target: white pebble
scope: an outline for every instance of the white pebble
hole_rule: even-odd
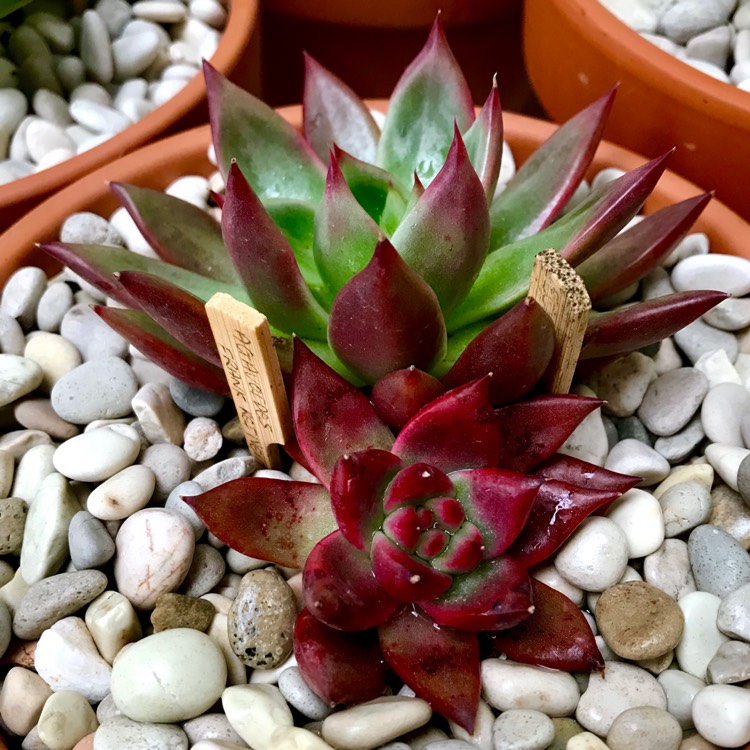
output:
[[[661,546],[665,537],[665,525],[661,506],[658,500],[650,493],[634,487],[612,503],[606,515],[619,526],[627,540],[629,558],[641,558],[654,552]]]
[[[221,697],[223,709],[233,729],[255,750],[273,750],[271,736],[277,728],[294,726],[291,712],[278,688],[270,685],[237,685],[225,688]]]
[[[721,747],[737,747],[750,741],[750,690],[735,685],[710,685],[705,687],[695,696],[692,706],[692,715],[696,728],[704,739]]]
[[[722,600],[717,596],[707,592],[695,591],[681,597],[678,602],[684,616],[684,627],[682,637],[675,650],[675,655],[681,670],[700,679],[705,679],[707,666],[721,645],[730,639],[717,629],[717,613]]]
[[[122,131],[131,124],[127,117],[113,108],[88,100],[80,99],[70,104],[70,114],[77,123],[97,133],[110,135]]]

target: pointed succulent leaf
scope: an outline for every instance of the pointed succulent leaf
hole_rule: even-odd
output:
[[[421,505],[430,499],[452,494],[454,490],[453,484],[446,474],[432,466],[422,463],[411,463],[398,473],[388,487],[383,497],[383,507],[386,513],[390,513],[398,508],[410,505]]]
[[[330,292],[331,300],[353,276],[361,271],[371,260],[376,246],[382,234],[377,225],[355,198],[350,189],[338,164],[335,154],[331,154],[324,196],[315,215],[313,248],[315,262]]]
[[[420,606],[440,625],[468,631],[498,630],[511,627],[526,619],[533,610],[530,580],[525,568],[509,556],[501,555],[480,565],[472,572],[455,578],[453,586],[444,594],[436,599],[420,602]]]
[[[347,183],[358,202],[387,236],[391,236],[405,213],[410,197],[409,190],[390,173],[374,165],[357,159],[350,154],[334,145],[334,154]]]
[[[591,162],[602,135],[605,123],[613,102],[616,89],[613,89],[559,127],[551,137],[537,149],[519,169],[503,191],[490,205],[492,226],[491,251],[540,231],[550,224],[561,212],[583,178]]]
[[[330,704],[355,704],[374,699],[382,695],[386,690],[385,675],[386,671],[375,630],[345,632],[331,628],[313,616],[308,610],[304,609],[297,617],[294,632],[294,654],[305,681],[317,695]]]
[[[130,215],[148,243],[163,260],[199,274],[228,284],[237,285],[241,283],[224,246],[220,225],[209,213],[190,203],[158,190],[119,183],[110,183],[110,187]]]
[[[584,360],[626,353],[660,341],[679,331],[728,297],[724,292],[703,290],[673,293],[625,308],[592,316],[586,331],[580,359]]]
[[[313,296],[305,282],[291,248],[283,234],[273,222],[236,163],[232,163],[227,180],[225,203],[222,215],[222,230],[227,249],[256,307],[267,316],[270,324],[286,332],[292,332],[318,340],[325,340],[327,314]]]
[[[207,301],[217,292],[227,292],[243,301],[248,301],[248,297],[241,288],[229,286],[163,261],[139,255],[123,248],[103,245],[56,243],[42,245],[43,250],[105,293],[125,305],[137,307],[136,301],[115,278],[115,274],[122,271],[141,271],[152,274],[185,290],[203,301]]]
[[[503,127],[501,106],[496,77],[494,78],[492,88],[477,118],[464,135],[465,146],[472,164],[482,183],[489,206],[494,196],[500,171],[503,148]]]
[[[334,466],[330,485],[331,504],[340,530],[347,542],[362,551],[368,551],[372,536],[375,530],[381,526],[383,518],[383,509],[382,496],[387,485],[403,466],[403,462],[390,452],[382,450],[369,450],[342,456]]]
[[[224,395],[229,395],[229,387],[222,369],[204,360],[185,347],[145,313],[139,311],[102,306],[94,306],[94,310],[110,327],[130,342],[145,356],[156,363],[173,376],[195,387]]]
[[[392,94],[387,115],[378,146],[377,163],[409,185],[415,169],[423,182],[428,183],[442,166],[452,138],[454,120],[462,131],[466,130],[474,120],[474,109],[471,93],[464,77],[446,41],[439,16],[433,26],[426,44],[403,74]]]
[[[370,398],[377,412],[388,425],[398,431],[423,407],[444,393],[447,389],[442,383],[431,375],[414,367],[410,367],[389,373],[381,378],[374,384]]]
[[[199,356],[220,367],[222,363],[203,302],[196,297],[168,282],[151,274],[137,271],[123,271],[117,275],[118,282],[138,301],[138,308],[147,314],[186,347]]]
[[[307,141],[322,161],[327,161],[330,149],[334,142],[360,159],[370,162],[375,160],[380,131],[371,113],[352,89],[308,54],[304,53],[305,69],[303,99],[303,130]]]
[[[314,546],[336,528],[328,494],[323,486],[313,483],[246,477],[227,482],[200,495],[184,498],[185,502],[193,509],[209,530],[226,544],[241,553],[287,567],[301,568]]]
[[[383,590],[374,576],[369,557],[351,545],[338,530],[325,537],[314,547],[305,564],[303,574],[303,587],[305,607],[315,613],[315,617],[330,627],[345,631],[356,631],[378,626],[386,621],[400,605]]]
[[[391,450],[409,463],[425,462],[445,472],[474,468],[482,468],[496,466],[500,458],[501,439],[497,419],[492,410],[488,395],[490,378],[485,377],[448,392],[421,410],[401,431]]]
[[[574,531],[585,518],[598,508],[620,496],[620,492],[616,490],[605,490],[587,489],[555,480],[547,480],[539,489],[531,509],[531,513],[527,524],[510,549],[509,554],[523,566],[530,567],[546,559],[555,552]]]
[[[484,329],[467,347],[442,380],[445,385],[452,388],[489,373],[493,375],[490,385],[490,399],[495,404],[508,403],[526,395],[538,382],[548,367],[554,352],[555,341],[552,320],[541,305],[532,298],[527,297]]]
[[[210,188],[209,193],[210,199],[215,203],[218,208],[223,208],[224,199],[224,195]]]
[[[500,467],[525,473],[557,451],[584,418],[602,404],[602,400],[567,394],[540,396],[496,409],[501,439]]]
[[[325,485],[329,485],[334,465],[340,456],[372,448],[389,450],[394,442],[390,431],[378,416],[366,396],[354,386],[323,363],[300,339],[295,338],[291,406],[296,437],[309,468]]]
[[[585,283],[592,302],[611,296],[643,278],[662,261],[691,228],[711,198],[711,193],[705,193],[662,209],[646,216],[634,226],[616,236],[575,269]]]
[[[317,203],[323,195],[325,171],[323,164],[298,131],[272,108],[231,82],[204,60],[203,70],[206,83],[211,129],[219,167],[226,179],[232,160],[236,160],[243,173],[247,176],[254,191],[262,199],[282,197]]]
[[[447,312],[456,307],[468,293],[481,268],[488,251],[490,226],[486,200],[482,184],[472,166],[457,127],[454,139],[442,168],[402,221],[391,240],[403,258],[434,290],[443,310]]]
[[[580,610],[568,597],[532,577],[532,588],[534,603],[534,613],[517,627],[492,634],[490,640],[492,651],[497,655],[503,654],[515,661],[565,671],[587,671],[604,669],[604,660],[596,644],[593,631]]]
[[[406,264],[388,241],[383,239],[378,244],[370,261],[364,269],[353,277],[336,296],[331,309],[328,331],[328,340],[332,349],[348,368],[366,382],[373,383],[389,372],[413,365],[422,369],[428,369],[444,355],[447,340],[444,321],[436,296],[424,280]]]
[[[418,608],[406,607],[379,628],[381,650],[389,666],[419,697],[429,702],[436,711],[463,727],[469,733],[473,732],[480,692],[480,669],[478,640],[476,635],[438,626]]]
[[[622,494],[634,487],[641,481],[641,477],[621,474],[567,455],[557,453],[536,467],[534,474],[547,479],[553,479],[586,488],[601,490],[613,490]]]
[[[508,548],[522,530],[527,521],[534,499],[543,480],[538,478],[498,469],[483,469],[450,473],[450,478],[456,488],[456,496],[465,510],[466,517],[478,527],[484,541],[484,559],[490,559],[498,556]]]
[[[372,568],[378,582],[389,595],[400,602],[412,602],[424,599],[431,599],[444,593],[450,588],[453,581],[451,576],[434,569],[427,563],[403,550],[393,542],[382,532],[376,532],[372,540],[371,552]]]
[[[576,218],[586,214],[590,214],[584,226],[578,229],[559,252],[572,266],[576,267],[617,234],[638,212],[652,191],[664,171],[671,152],[667,153],[650,161],[593,191],[578,207],[571,212],[571,221],[575,224]]]

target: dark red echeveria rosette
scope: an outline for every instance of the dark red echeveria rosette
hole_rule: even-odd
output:
[[[527,569],[552,555],[587,515],[615,499],[639,481],[556,453],[576,425],[602,402],[581,396],[539,396],[494,409],[490,396],[492,377],[484,376],[440,395],[414,414],[395,438],[366,395],[336,374],[299,339],[295,341],[292,381],[292,407],[298,452],[321,484],[243,477],[195,497],[184,498],[213,533],[237,551],[284,566],[303,569],[304,608],[295,627],[295,653],[300,670],[314,691],[332,704],[351,704],[383,695],[389,669],[446,717],[472,732],[480,693],[480,649],[502,652],[520,661],[567,670],[601,669],[604,665],[590,629],[579,609],[568,598],[531,578]]]

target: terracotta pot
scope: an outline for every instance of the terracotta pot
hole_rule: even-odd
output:
[[[54,265],[45,254],[35,248],[35,243],[56,240],[62,223],[69,214],[85,210],[108,216],[119,205],[108,188],[108,181],[130,182],[149,187],[162,188],[174,179],[185,174],[208,174],[214,169],[205,156],[211,135],[207,125],[171,137],[141,149],[99,169],[60,191],[24,217],[0,237],[4,261],[0,270],[0,285],[21,264],[32,264],[51,269]],[[696,230],[708,234],[713,251],[750,257],[750,225],[717,200],[712,200],[695,226]],[[505,134],[518,163],[523,162],[555,129],[554,124],[518,115],[504,113]],[[652,211],[697,194],[700,189],[668,170],[662,177],[645,207],[646,212]],[[629,170],[643,163],[643,157],[609,143],[601,143],[591,173],[608,166],[616,166]],[[301,106],[281,108],[281,113],[297,127],[301,127]],[[380,101],[373,105],[383,110],[387,103]]]
[[[205,91],[203,80],[200,74],[170,100],[130,127],[96,147],[60,164],[24,178],[0,186],[0,231],[5,229],[50,194],[99,167],[107,164],[129,152],[169,133],[205,122],[206,118]],[[231,3],[227,22],[221,41],[212,62],[218,69],[249,90],[256,92],[260,89],[260,61],[258,0],[237,0]]]
[[[608,139],[653,157],[676,146],[670,167],[708,190],[715,190],[717,197],[750,220],[750,192],[747,186],[747,166],[750,162],[750,94],[695,70],[643,39],[603,7],[598,0],[525,0],[524,48],[529,76],[541,104],[554,119],[562,122],[618,82],[620,86],[605,134]]]
[[[378,3],[367,0],[269,0],[263,4],[263,97],[275,107],[301,100],[303,71],[301,52],[305,50],[342,78],[362,97],[389,97],[402,72],[421,48],[439,8],[451,46],[468,81],[475,101],[481,103],[486,96],[496,72],[505,107],[517,111],[531,110],[534,99],[523,65],[521,42],[521,0],[384,0]]]

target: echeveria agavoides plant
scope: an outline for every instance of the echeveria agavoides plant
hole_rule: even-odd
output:
[[[530,577],[527,569],[550,557],[588,514],[612,501],[639,481],[555,452],[584,417],[602,402],[574,395],[539,396],[494,409],[489,397],[489,375],[447,392],[422,408],[395,437],[366,396],[325,364],[297,338],[294,349],[292,381],[292,411],[300,456],[321,484],[253,477],[232,481],[196,497],[185,498],[210,530],[235,550],[284,566],[303,569],[304,609],[297,619],[293,645],[300,670],[317,693],[332,704],[359,703],[384,694],[388,668],[438,711],[472,732],[478,705],[480,652],[505,653],[512,659],[566,670],[602,669],[604,664],[586,620],[570,599]]]
[[[422,51],[404,73],[392,95],[382,129],[364,104],[347,86],[308,56],[306,63],[303,134],[297,131],[279,114],[205,65],[213,138],[227,193],[215,198],[223,208],[221,223],[196,206],[153,190],[117,183],[112,188],[161,259],[147,258],[120,248],[54,243],[44,249],[132,310],[101,307],[98,313],[139,348],[180,379],[207,390],[228,391],[203,305],[215,291],[226,291],[265,313],[276,335],[283,364],[290,362],[291,334],[297,334],[332,367],[356,384],[380,384],[390,399],[415,399],[410,389],[420,383],[418,406],[430,395],[493,371],[492,402],[504,404],[526,393],[547,366],[553,349],[552,327],[546,314],[525,297],[534,255],[552,246],[582,275],[593,301],[607,310],[613,297],[646,275],[685,234],[711,196],[704,194],[659,211],[618,235],[644,203],[666,165],[664,155],[595,190],[573,208],[566,209],[594,156],[615,92],[609,92],[565,124],[529,158],[503,190],[496,195],[503,145],[499,94],[495,85],[477,115],[465,80],[449,48],[438,19]],[[683,327],[724,298],[715,292],[685,292],[592,316],[581,358],[614,357],[657,341]]]

